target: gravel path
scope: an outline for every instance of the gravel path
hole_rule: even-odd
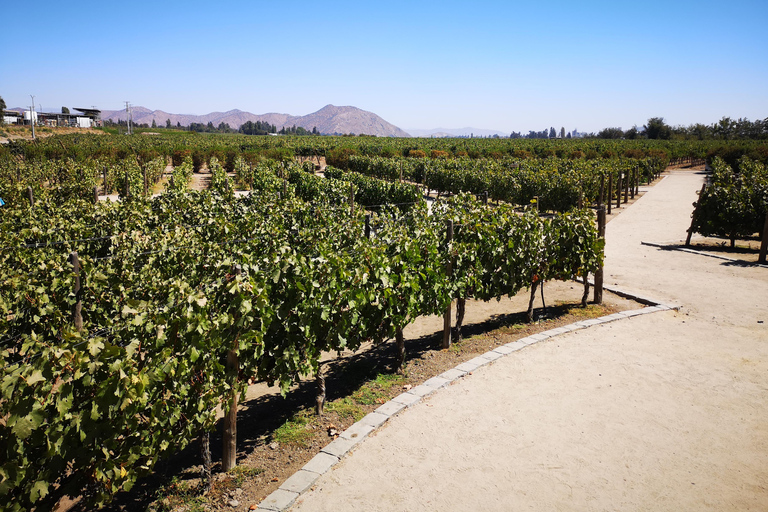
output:
[[[589,328],[529,346],[477,371],[393,418],[324,476],[293,506],[294,511],[501,510],[768,510],[768,270],[737,265],[710,258],[641,245],[642,241],[665,241],[682,238],[690,222],[691,205],[704,177],[692,172],[674,172],[607,225],[606,283],[683,306],[680,311],[655,313]]]

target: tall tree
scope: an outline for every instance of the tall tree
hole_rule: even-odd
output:
[[[155,119],[153,118],[151,126],[153,128],[157,128],[157,125]]]
[[[631,140],[636,139],[639,137],[639,131],[636,125],[635,125],[624,133],[624,137]]]
[[[4,125],[4,112],[6,108],[6,104],[2,97],[0,95],[0,125]]]
[[[608,127],[610,128],[605,128],[599,132],[598,131],[597,137],[603,139],[620,139],[624,137],[624,133],[620,127]]]
[[[549,133],[549,138],[551,138],[552,139],[557,137],[556,131],[554,127],[551,127]]]
[[[166,121],[166,128],[169,129],[171,128],[171,122],[169,118],[167,118]]]
[[[61,113],[64,114],[70,114],[70,111],[68,107],[64,106],[62,106],[61,109]]]
[[[560,138],[565,138],[565,128],[563,127],[561,127],[560,132]]]
[[[671,138],[672,130],[664,121],[664,117],[655,117],[648,120],[648,124],[644,126],[645,134],[648,139],[662,139],[667,140]]]

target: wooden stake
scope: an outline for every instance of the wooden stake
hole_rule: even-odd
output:
[[[81,288],[80,267],[79,260],[77,252],[71,252],[69,259],[71,264],[72,264],[75,277],[75,281],[73,289],[76,301],[73,310],[73,320],[75,328],[78,332],[81,332],[83,327],[82,310]]]
[[[608,177],[608,192],[606,197],[607,201],[607,209],[608,207],[607,213],[611,215],[612,201],[613,201],[612,197],[613,189],[613,175],[611,172]]]
[[[32,189],[29,185],[27,188],[28,199],[29,201],[30,207],[34,207],[34,194]]]
[[[349,203],[350,209],[350,215],[354,215],[354,199],[355,193],[354,188],[354,184],[350,183]]]
[[[623,201],[625,205],[628,202],[629,196],[629,186],[631,179],[631,173],[627,173],[625,177],[624,178],[624,199]]]
[[[606,175],[602,174],[601,173],[600,185],[598,197],[597,207],[599,208],[602,207],[604,200],[605,177],[605,176]]]

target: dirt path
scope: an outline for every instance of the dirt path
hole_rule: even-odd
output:
[[[767,510],[768,488],[768,272],[764,269],[641,245],[641,241],[665,241],[682,237],[690,221],[691,204],[703,178],[692,172],[673,172],[641,199],[607,225],[606,282],[683,305],[679,313],[659,313],[590,328],[536,344],[478,371],[394,418],[319,481],[313,490],[299,498],[295,511],[420,510]]]

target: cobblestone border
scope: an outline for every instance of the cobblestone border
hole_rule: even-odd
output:
[[[605,286],[604,289],[649,306],[648,307],[620,312],[593,319],[584,320],[535,334],[500,346],[429,379],[423,383],[395,397],[364,417],[344,431],[298,471],[291,476],[276,490],[259,503],[257,510],[275,512],[281,512],[290,508],[299,496],[313,485],[321,475],[327,472],[346,455],[364,441],[367,436],[394,416],[413,405],[418,403],[425,397],[478,369],[500,358],[539,342],[563,334],[602,324],[662,311],[678,310],[680,306],[664,303],[618,288]]]

